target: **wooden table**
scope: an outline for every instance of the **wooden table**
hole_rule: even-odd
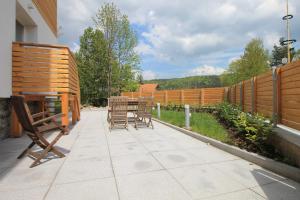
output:
[[[136,98],[129,98],[128,101],[128,112],[134,112],[138,110],[138,99]]]

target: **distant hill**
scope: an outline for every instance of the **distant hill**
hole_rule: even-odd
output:
[[[195,88],[199,88],[216,87],[220,87],[221,85],[220,77],[216,75],[213,75],[209,76],[194,76],[181,78],[163,79],[156,79],[152,80],[144,81],[144,83],[155,83],[159,84],[159,90],[169,90],[176,89]]]

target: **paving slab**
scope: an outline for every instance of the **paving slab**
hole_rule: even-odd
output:
[[[109,147],[111,156],[120,156],[124,155],[139,154],[144,154],[148,153],[148,151],[143,145],[138,142],[129,142],[131,143],[114,144]]]
[[[1,191],[0,194],[0,200],[42,200],[44,197],[49,187],[50,186],[44,186],[42,187],[38,187],[20,190],[8,191]]]
[[[114,170],[116,176],[132,174],[137,173],[141,173],[151,171],[159,170],[163,169],[163,168],[155,158],[150,154],[138,154],[136,155],[129,155],[112,157],[112,161]]]
[[[12,191],[24,189],[30,189],[35,187],[44,186],[48,186],[51,184],[55,177],[58,170],[59,170],[60,164],[56,163],[54,164],[44,164],[40,165],[37,167],[33,168],[29,168],[29,166],[21,168],[11,168],[7,169],[4,173],[1,174],[0,181],[0,193],[3,191]]]
[[[117,177],[117,181],[120,194],[120,198],[123,200],[159,200],[157,199],[164,200],[191,200],[191,198],[183,188],[165,171],[158,171],[152,172]]]
[[[300,198],[300,184],[295,182],[291,180],[285,180],[281,181],[277,181],[269,184],[258,186],[250,189],[252,190],[259,194],[267,199],[274,200],[299,200]]]
[[[235,161],[231,161],[210,165],[218,171],[228,175],[233,179],[239,182],[249,188],[252,187],[259,185],[263,185],[281,180],[286,179],[283,177],[275,174],[258,166],[244,160],[233,160]]]
[[[212,197],[209,198],[205,198],[205,199],[210,200],[262,200],[266,199],[264,198],[258,194],[248,189],[246,190],[245,190],[234,192],[229,193]]]
[[[201,160],[196,157],[188,152],[181,150],[173,150],[169,151],[165,151],[157,152],[153,152],[153,156],[166,168],[168,169],[181,167],[199,164],[201,163]]]
[[[244,189],[248,189],[238,182],[234,180],[229,176],[220,172],[208,165],[204,165],[202,166],[193,166],[175,169],[170,169],[169,171],[186,190],[191,194],[194,199],[198,199],[208,197],[224,194]]]
[[[46,200],[60,200],[58,199],[67,200],[102,200],[100,199],[107,200],[119,200],[118,195],[114,178],[106,178],[104,179],[97,179],[89,181],[82,181],[73,183],[56,185],[53,186],[47,195],[47,196]]]
[[[113,177],[113,173],[110,158],[106,157],[105,158],[89,159],[80,160],[72,161],[66,161],[60,170],[56,178],[54,183],[57,184],[67,183],[80,181],[98,179],[102,178]]]

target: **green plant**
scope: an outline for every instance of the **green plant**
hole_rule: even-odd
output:
[[[194,131],[206,136],[213,138],[226,143],[231,143],[231,139],[230,141],[229,135],[225,127],[221,125],[215,117],[215,116],[209,113],[201,112],[203,113],[193,112],[191,116],[190,126],[191,126],[192,131]],[[185,125],[185,116],[184,111],[178,111],[162,109],[161,112],[161,120],[172,124],[180,127],[184,127]],[[154,116],[157,117],[157,110],[154,110],[153,113]]]
[[[254,146],[258,151],[262,152],[266,152],[266,149],[269,148],[268,140],[272,133],[272,129],[273,125],[271,121],[268,120],[262,116],[255,114],[246,113],[240,110],[239,107],[227,103],[223,103],[218,106],[216,110],[217,115],[221,121],[229,127],[237,131],[237,137],[241,138],[249,145]]]

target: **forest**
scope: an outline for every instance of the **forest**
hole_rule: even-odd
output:
[[[152,80],[144,81],[144,83],[154,83],[159,84],[159,90],[167,90],[178,89],[195,88],[199,88],[216,87],[220,87],[221,83],[220,76],[216,75],[213,75],[209,76],[194,76],[181,78],[161,79],[156,79]]]

